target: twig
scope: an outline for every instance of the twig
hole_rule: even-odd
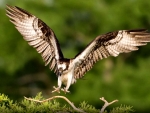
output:
[[[25,99],[36,102],[41,103],[52,100],[56,98],[61,98],[68,102],[74,110],[75,110],[79,112],[85,113],[83,110],[76,108],[72,102],[70,100],[63,96],[53,96],[53,97],[43,100],[38,100],[30,98],[24,97]]]
[[[100,100],[101,100],[105,103],[101,110],[100,109],[100,113],[103,113],[106,107],[118,101],[119,100],[115,100],[111,102],[106,102],[108,101],[103,98],[105,97],[100,98]]]

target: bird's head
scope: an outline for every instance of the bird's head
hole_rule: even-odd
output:
[[[68,60],[62,60],[64,61],[60,61],[58,65],[58,71],[57,75],[60,76],[62,75],[64,71],[68,70],[68,66],[69,66]]]

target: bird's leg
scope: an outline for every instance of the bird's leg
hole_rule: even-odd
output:
[[[65,87],[60,90],[64,91],[65,95],[67,93],[70,93],[70,91],[68,91],[69,88],[71,84],[72,80],[72,76],[69,76],[68,79],[66,87]]]
[[[60,89],[61,89],[62,82],[58,76],[58,87],[53,86],[54,90],[51,92],[53,93],[57,91],[59,93],[60,93]]]

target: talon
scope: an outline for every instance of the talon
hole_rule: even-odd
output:
[[[66,90],[66,88],[65,87],[60,90],[64,91],[65,95],[67,93],[70,93],[70,91]]]
[[[60,93],[60,88],[58,87],[53,86],[54,89],[56,89],[52,91],[52,93],[56,92]]]

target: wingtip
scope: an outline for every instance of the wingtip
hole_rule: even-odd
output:
[[[6,10],[13,8],[14,7],[8,4],[6,4]]]
[[[10,7],[10,5],[8,4],[6,4],[6,7]]]
[[[6,15],[6,16],[10,17],[10,12],[12,8],[10,7],[13,7],[7,4],[6,5],[6,9],[5,7]]]
[[[12,6],[8,4],[6,4],[6,9],[7,7],[9,8],[18,7],[16,6]]]
[[[13,10],[22,9],[16,6],[12,6],[8,4],[6,4],[6,11],[9,12]]]
[[[10,7],[10,5],[6,4],[6,6],[5,10],[8,11]]]
[[[6,5],[6,9],[5,9],[7,13],[11,11],[14,7],[7,4]]]

